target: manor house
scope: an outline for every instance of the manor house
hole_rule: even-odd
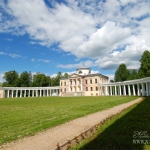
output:
[[[104,89],[100,89],[103,88],[99,85],[103,83],[108,83],[108,79],[110,79],[106,76],[98,73],[96,74],[91,74],[91,69],[89,68],[78,68],[80,69],[76,69],[76,73],[72,73],[74,74],[68,76],[68,78],[61,78],[60,81],[60,96],[97,96],[102,95],[102,90],[106,90]]]

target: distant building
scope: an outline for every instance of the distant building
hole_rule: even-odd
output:
[[[76,69],[76,73],[72,73],[74,74],[68,76],[68,78],[61,78],[60,81],[60,96],[97,96],[102,95],[102,90],[100,84],[103,83],[108,83],[108,77],[98,73],[96,74],[91,74],[91,69],[89,68],[78,68],[80,69]],[[104,89],[103,90],[104,92]]]

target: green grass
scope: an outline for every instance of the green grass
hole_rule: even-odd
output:
[[[150,150],[150,101],[150,97],[146,97],[145,100],[140,103],[135,105],[128,109],[124,111],[120,114],[114,117],[109,120],[102,126],[98,129],[98,131],[87,139],[83,141],[78,145],[73,148],[70,149],[73,150]],[[133,135],[135,135],[135,131],[138,131],[138,133],[144,133],[144,130],[149,137],[149,138],[143,137],[137,136],[139,137],[134,138]],[[149,144],[133,144],[133,140],[148,140]]]
[[[119,97],[73,97],[69,98],[61,97],[56,97],[22,98],[16,98],[0,99],[0,145],[7,142],[26,136],[32,135],[39,131],[46,129],[79,117],[102,110],[107,109],[113,106],[118,105],[135,99],[138,97],[121,97],[117,96]]]

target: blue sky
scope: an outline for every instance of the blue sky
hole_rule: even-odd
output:
[[[117,68],[121,63],[125,63],[128,68],[139,68],[139,60],[144,50],[150,50],[150,41],[149,43],[150,35],[150,0],[71,0],[1,0],[0,3],[0,82],[3,82],[3,77],[4,73],[11,70],[15,70],[19,73],[26,71],[30,71],[33,73],[40,72],[54,77],[60,70],[62,73],[66,72],[70,74],[80,67],[88,67],[92,69],[92,73],[100,73],[108,76],[112,79]]]

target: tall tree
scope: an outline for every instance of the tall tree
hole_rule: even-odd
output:
[[[137,78],[142,78],[149,77],[150,75],[150,52],[147,50],[145,50],[140,60],[141,64],[137,75]]]
[[[23,71],[25,72],[22,72],[20,76],[19,81],[21,87],[30,87],[31,85],[32,80],[32,76],[31,72]]]
[[[68,73],[65,73],[63,76],[63,78],[68,78]]]
[[[18,80],[19,82],[19,77],[18,73],[14,70],[6,72],[5,73],[3,79],[7,80],[5,81],[7,82],[4,82],[2,86],[16,87],[17,87],[19,83]]]
[[[128,80],[133,80],[137,78],[137,73],[139,72],[135,69],[128,69],[130,74]]]
[[[60,84],[60,79],[62,76],[61,72],[58,72],[56,77],[54,78],[52,78],[52,86],[59,86]]]
[[[45,87],[50,85],[48,84],[50,84],[48,79],[44,74],[38,73],[34,75],[33,74],[33,79],[32,86],[39,87]]]
[[[115,82],[117,82],[126,81],[129,77],[130,74],[128,69],[127,69],[126,65],[122,63],[118,68],[115,73],[115,77],[114,78]]]

